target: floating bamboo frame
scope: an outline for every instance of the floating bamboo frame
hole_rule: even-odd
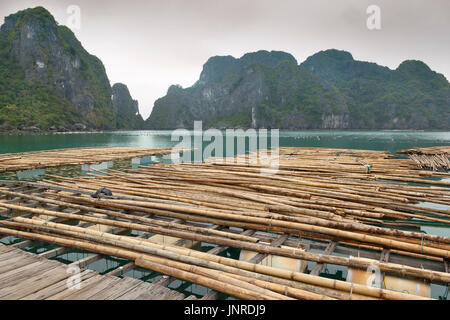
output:
[[[450,282],[450,275],[443,267],[445,260],[450,258],[450,238],[400,229],[395,226],[410,226],[412,219],[450,226],[450,211],[445,209],[434,209],[416,206],[417,202],[429,202],[444,205],[450,204],[450,191],[446,182],[422,179],[435,175],[442,178],[447,173],[420,170],[413,161],[406,159],[394,159],[386,152],[345,150],[338,152],[334,149],[280,148],[280,167],[275,175],[259,175],[261,165],[237,163],[220,163],[213,159],[208,163],[172,165],[157,164],[126,171],[109,170],[101,172],[108,175],[73,178],[54,176],[38,184],[16,182],[20,191],[10,188],[15,182],[4,182],[4,187],[0,187],[0,209],[26,214],[0,222],[0,233],[18,236],[130,259],[137,265],[244,299],[346,299],[350,298],[385,299],[421,299],[422,297],[294,272],[216,256],[192,249],[158,244],[148,240],[118,235],[26,217],[42,215],[146,232],[258,252],[312,261],[318,264],[331,264],[360,269],[376,266],[385,274],[435,283],[446,284]],[[357,253],[361,249],[395,253],[400,263],[356,257],[344,257],[326,253],[308,252],[309,245],[329,240],[337,242],[337,251],[342,246]],[[286,234],[288,242],[281,247],[271,245],[262,232],[273,234]],[[108,187],[114,196],[107,199],[93,199],[90,195],[100,187]],[[417,267],[411,258],[423,259],[426,266],[437,266],[430,269]],[[254,235],[241,235],[229,227],[255,231]],[[297,237],[304,239],[295,246],[289,244]],[[71,208],[77,212],[64,212],[56,208]],[[410,185],[405,183],[423,181],[422,185]],[[21,202],[11,202],[6,199],[22,199]],[[31,190],[31,194],[22,192],[23,188]],[[363,164],[372,164],[370,171]],[[33,188],[40,191],[33,195]]]

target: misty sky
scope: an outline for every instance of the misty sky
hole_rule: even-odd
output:
[[[203,65],[209,57],[216,55],[229,55],[239,57],[248,52],[260,50],[281,50],[293,54],[300,63],[318,51],[333,48],[350,51],[355,59],[374,62],[395,69],[404,59],[421,59],[434,70],[443,74],[450,80],[450,1],[446,0],[289,0],[132,0],[0,0],[0,16],[2,17],[29,7],[43,6],[49,10],[60,24],[70,25],[70,16],[67,12],[68,5],[77,5],[81,11],[80,29],[72,29],[87,51],[99,57],[104,64],[111,83],[121,82],[127,84],[134,99],[138,99],[141,113],[147,119],[155,100],[165,95],[170,84],[179,84],[185,87],[191,86],[199,77]],[[365,23],[369,16],[366,12],[368,5],[378,5],[381,10],[381,30],[369,30]]]

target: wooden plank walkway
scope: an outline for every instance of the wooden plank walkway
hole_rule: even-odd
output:
[[[74,282],[69,278],[75,275],[69,271],[69,266],[57,261],[49,260],[39,256],[13,247],[0,244],[0,300],[128,300],[180,300],[185,298],[184,294],[178,292],[157,284],[153,284],[129,277],[121,278],[113,276],[101,275],[94,271],[86,269],[80,269],[79,280],[79,286],[71,288],[69,284]]]

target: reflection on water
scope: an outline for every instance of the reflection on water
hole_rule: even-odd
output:
[[[151,165],[152,161],[152,157],[150,156],[146,157],[140,158],[132,158],[131,161],[132,169],[138,169],[139,165]]]
[[[17,171],[17,179],[21,180],[35,178],[40,176],[45,175],[46,172],[45,169],[31,169],[33,170],[29,170]]]
[[[82,172],[82,175],[86,175],[89,171],[89,173],[103,175],[102,173],[98,172],[99,171],[103,171],[107,169],[115,167],[114,166],[114,161],[107,161],[99,164],[82,164],[81,168]]]

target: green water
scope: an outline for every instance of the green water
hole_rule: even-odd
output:
[[[325,147],[363,149],[395,151],[401,149],[446,145],[450,145],[450,132],[395,131],[280,131],[279,146],[284,147]],[[166,148],[175,146],[179,141],[171,141],[172,131],[118,131],[114,132],[88,133],[22,133],[0,134],[0,153],[8,153],[76,147],[124,146],[159,148]],[[210,142],[204,142],[205,146]]]
[[[450,132],[394,131],[279,131],[279,147],[321,147],[357,149],[384,150],[394,152],[398,150],[411,148],[450,145]],[[172,131],[119,131],[115,132],[87,133],[22,133],[0,134],[0,153],[10,153],[76,147],[125,146],[159,148],[168,148],[176,146],[179,142],[171,140]],[[182,281],[176,280],[169,285],[170,288],[175,289],[187,295],[194,294],[200,297],[210,290],[203,287]],[[125,264],[129,261],[107,257],[89,265],[88,267],[101,273],[106,273],[121,265]],[[138,268],[128,272],[124,275],[151,282],[161,277],[161,274]],[[328,265],[321,275],[345,281],[347,271],[346,267]],[[427,233],[450,236],[450,229],[433,223],[421,224],[421,230]],[[66,264],[84,258],[88,253],[75,250],[54,258]],[[24,250],[39,253],[52,249],[54,246],[46,244],[32,245]],[[432,297],[438,299],[446,295],[446,288],[442,286],[432,285],[431,290]],[[239,255],[239,250],[229,249],[221,254],[238,259]],[[20,240],[11,236],[0,240],[4,244],[12,244]],[[75,175],[81,174],[80,167],[67,169]],[[206,251],[212,248],[210,245],[202,244],[200,250]],[[308,263],[308,273],[315,263]],[[435,207],[437,205],[425,203],[420,205]],[[203,149],[210,142],[203,142]],[[226,149],[224,140],[224,154],[226,154]],[[272,145],[269,138],[268,146]],[[233,154],[237,152],[236,145]],[[248,150],[248,142],[245,149]]]

